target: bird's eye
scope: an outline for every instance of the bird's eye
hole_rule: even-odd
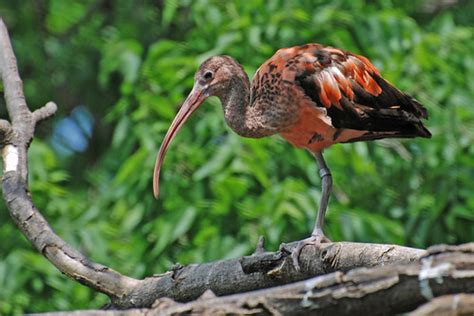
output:
[[[211,71],[207,71],[206,73],[205,71],[204,78],[204,79],[208,80],[212,78],[213,77],[213,73]]]

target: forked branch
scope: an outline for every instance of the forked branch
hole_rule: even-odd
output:
[[[36,124],[54,114],[57,109],[56,103],[50,102],[32,113],[28,108],[23,91],[23,85],[19,75],[17,63],[4,21],[0,18],[0,70],[4,88],[6,105],[11,123],[5,120],[0,121],[0,131],[4,170],[2,182],[3,195],[13,219],[22,232],[38,250],[41,253],[63,273],[92,288],[107,294],[112,297],[122,298],[137,285],[139,281],[122,275],[104,266],[93,263],[72,248],[55,233],[34,205],[28,190],[28,176],[27,153],[28,147],[33,137]]]

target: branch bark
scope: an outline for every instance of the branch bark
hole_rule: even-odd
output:
[[[466,315],[474,315],[474,294],[464,294],[460,293],[462,294],[444,295],[436,298],[418,308],[413,312],[407,315],[412,316],[425,316],[434,315],[443,316]]]
[[[158,301],[154,310],[148,311],[147,315],[204,314],[248,314],[271,315],[347,315],[383,315],[407,312],[439,295],[464,292],[474,292],[474,243],[450,247],[448,246],[429,248],[427,255],[418,262],[413,263],[354,269],[345,273],[339,271],[314,278],[278,287],[223,297],[205,298],[186,304]],[[468,297],[454,297],[456,304],[454,309],[467,311]],[[437,311],[446,310],[449,302],[453,302],[453,298],[432,302]],[[160,309],[160,303],[170,305]],[[418,315],[425,315],[422,310]]]

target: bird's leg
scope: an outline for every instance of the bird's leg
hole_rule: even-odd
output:
[[[329,169],[327,166],[322,154],[322,150],[317,152],[313,154],[318,164],[319,168],[319,173],[321,178],[322,186],[322,193],[316,219],[315,225],[312,232],[311,236],[299,242],[295,249],[293,250],[291,255],[293,262],[293,264],[298,271],[299,269],[299,256],[302,250],[306,245],[311,244],[319,244],[325,242],[331,242],[325,235],[323,231],[324,221],[329,199],[331,193],[332,187],[332,177]]]
[[[329,241],[325,236],[323,232],[324,221],[329,199],[332,189],[332,176],[328,167],[327,166],[322,154],[322,151],[319,151],[314,154],[319,167],[319,173],[321,178],[322,184],[322,193],[319,207],[314,228],[311,236],[318,237],[324,240],[321,241]]]

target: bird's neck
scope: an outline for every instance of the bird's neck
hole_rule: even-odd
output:
[[[225,122],[238,134],[243,137],[258,138],[270,135],[260,123],[259,125],[258,115],[251,103],[250,96],[251,89],[249,80],[244,71],[242,74],[236,75],[233,77],[230,83],[229,88],[224,95],[220,96],[224,111]]]

